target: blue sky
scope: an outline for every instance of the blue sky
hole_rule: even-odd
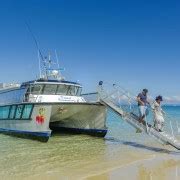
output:
[[[38,40],[41,48],[44,54],[51,53],[56,49],[59,55],[61,65],[67,69],[64,73],[67,79],[78,81],[83,84],[85,91],[94,91],[99,80],[118,83],[135,93],[145,87],[149,89],[151,97],[161,94],[171,101],[180,101],[180,16],[180,2],[172,0],[155,0],[140,1],[128,0],[124,1],[108,0],[38,0],[24,1],[8,0],[1,3],[0,12],[1,31],[0,32],[0,53],[0,67],[1,65],[0,78],[0,82],[23,81],[35,78],[38,74],[38,66],[37,51],[31,36],[24,22],[27,21]]]

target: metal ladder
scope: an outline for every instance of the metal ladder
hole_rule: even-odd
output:
[[[159,132],[150,124],[146,122],[142,123],[141,123],[137,120],[139,119],[137,115],[132,110],[131,112],[131,107],[129,111],[123,108],[123,106],[125,107],[126,106],[132,106],[132,101],[136,102],[135,101],[134,97],[129,95],[128,91],[127,91],[120,87],[121,88],[117,87],[115,89],[113,84],[113,87],[111,91],[109,92],[104,90],[104,88],[100,87],[100,91],[98,91],[99,95],[99,102],[112,110],[117,114],[124,120],[129,124],[135,128],[140,130],[141,131],[154,138],[160,142],[164,144],[168,144],[174,147],[179,150],[180,150],[180,141],[179,141],[172,135],[169,134],[165,132]],[[121,101],[121,97],[128,102],[128,105],[123,104],[125,105],[120,106],[118,104],[115,100],[120,99]]]

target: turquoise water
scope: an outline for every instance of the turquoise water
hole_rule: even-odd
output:
[[[109,111],[108,116],[107,126],[109,127],[109,131],[106,137],[110,137],[117,138],[123,140],[132,140],[132,137],[136,137],[136,141],[142,141],[145,139],[143,138],[148,138],[147,135],[141,134],[140,132],[139,136],[137,133],[135,133],[136,130],[120,118],[115,114],[113,112]],[[164,130],[169,133],[171,134],[172,133],[171,129],[170,122],[171,121],[173,132],[178,138],[180,134],[180,132],[178,134],[178,127],[180,131],[180,106],[162,106],[163,110],[166,112]],[[151,111],[149,109],[149,114],[147,117],[147,121],[151,124],[153,124],[153,115]]]
[[[99,138],[83,135],[77,135],[57,134],[53,135],[47,143],[13,137],[0,134],[0,175],[1,179],[45,179],[43,178],[52,179],[77,179],[101,172],[103,170],[110,169],[115,167],[122,163],[136,159],[149,156],[155,154],[158,156],[162,154],[174,154],[178,152],[174,148],[167,146],[163,146],[150,137],[142,133],[135,133],[135,130],[115,114],[109,111],[108,115],[107,124],[109,131],[105,138]],[[168,107],[164,107],[165,111],[170,115],[175,122],[178,121],[180,126],[180,107],[166,106]],[[150,121],[150,115],[148,120]],[[177,136],[179,138],[178,133]]]

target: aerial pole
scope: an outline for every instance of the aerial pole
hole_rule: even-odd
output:
[[[41,60],[39,51],[38,50],[38,54],[39,66],[39,74],[40,78],[42,78],[41,67]]]
[[[56,49],[55,50],[55,54],[57,63],[58,69],[59,67],[59,61]]]
[[[32,31],[28,23],[27,22],[26,20],[25,23],[27,27],[27,28],[31,35],[34,41],[36,47],[38,51],[38,55],[39,65],[39,71],[40,79],[42,77],[41,66],[41,60],[44,64],[45,61],[41,51],[39,47],[38,41],[37,41],[35,36]],[[47,72],[45,69],[45,71],[46,79],[48,77]],[[46,66],[45,68],[46,69]]]

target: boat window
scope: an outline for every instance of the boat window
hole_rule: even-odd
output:
[[[80,86],[77,91],[77,96],[81,96],[82,88]]]
[[[15,119],[21,119],[21,117],[23,110],[23,105],[18,105],[16,109]]]
[[[78,96],[82,95],[81,94],[82,88],[78,86],[73,85],[59,84],[60,85],[54,84],[44,84],[46,85],[40,84],[34,84],[36,85],[31,85],[28,89],[26,94],[25,95],[25,100],[29,99],[28,98],[28,94],[39,94],[56,95],[54,94],[61,95]]]
[[[0,107],[0,119],[7,119],[9,115],[9,112],[10,106],[3,106],[5,107]]]
[[[43,87],[43,85],[37,84],[36,85],[32,85],[31,84],[30,89],[29,88],[27,92],[29,92],[31,94],[41,94]]]
[[[13,119],[15,115],[16,107],[14,104],[13,106],[11,106],[9,117],[11,119]]]
[[[67,95],[74,96],[75,94],[75,86],[69,86]]]
[[[63,84],[61,84],[60,86],[59,84],[56,94],[61,95],[66,95],[67,94],[68,86]]]
[[[43,94],[56,94],[57,86],[58,85],[46,84],[43,91]]]
[[[32,112],[33,108],[33,104],[24,104],[26,105],[20,104],[22,105],[18,105],[4,106],[0,107],[0,119],[11,119],[9,120],[15,119],[17,120],[22,119],[26,120],[30,119]]]
[[[79,95],[81,92],[81,88],[77,86],[69,86],[67,95],[74,96],[79,96]]]
[[[33,106],[32,104],[27,104],[29,105],[25,105],[24,108],[22,116],[22,119],[29,119],[30,118]]]

